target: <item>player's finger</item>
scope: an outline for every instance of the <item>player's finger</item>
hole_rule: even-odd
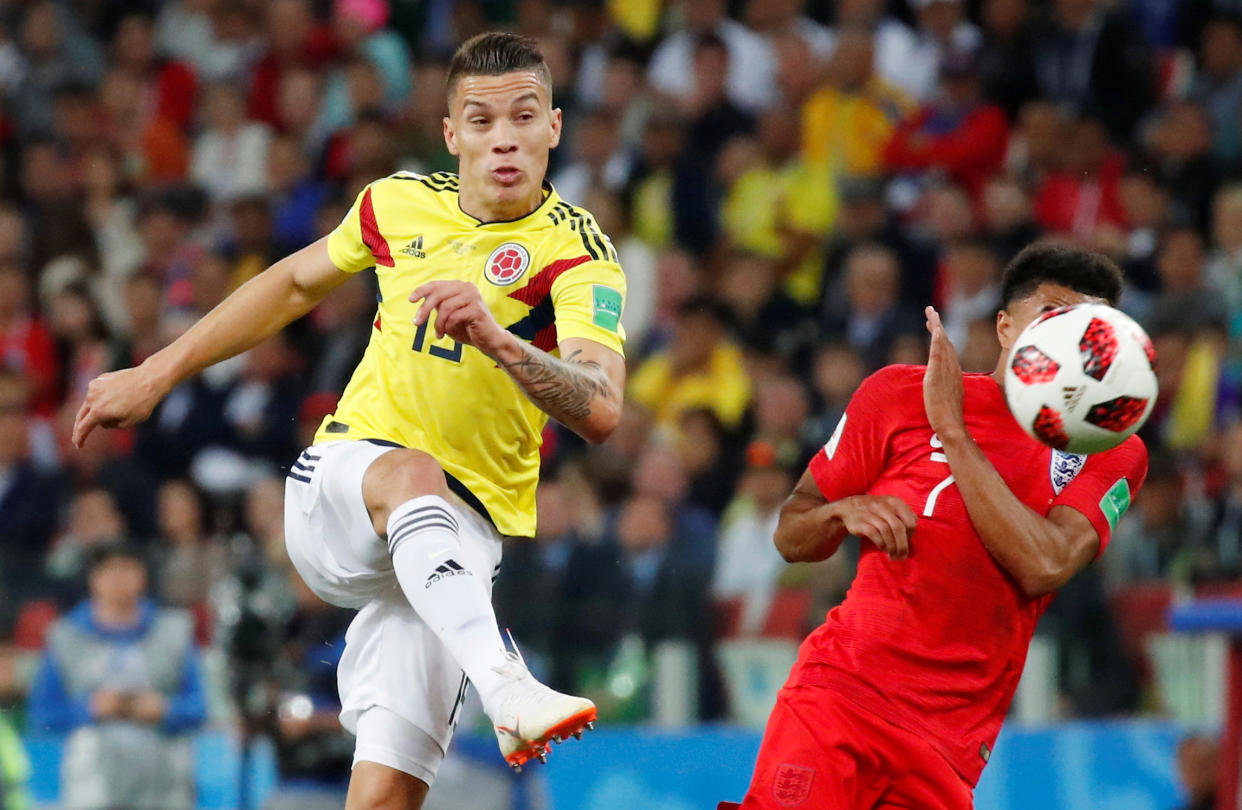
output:
[[[456,293],[446,298],[440,302],[437,308],[435,332],[438,338],[442,338],[454,327],[460,323],[464,315],[468,316],[468,308],[472,298],[465,293]]]
[[[83,447],[85,440],[93,430],[99,421],[97,414],[84,403],[85,412],[79,414],[78,418],[75,422],[73,433],[73,442],[77,448]]]
[[[895,496],[888,496],[887,499],[900,521],[911,531],[916,528],[918,519],[912,508],[903,500]]]
[[[447,296],[448,291],[441,288],[427,289],[422,297],[423,301],[416,314],[414,320],[415,326],[421,326],[428,321],[432,312],[437,309],[442,301]],[[429,287],[432,285],[424,285],[424,287]]]
[[[885,519],[894,539],[894,547],[889,556],[893,559],[904,559],[909,556],[909,542],[908,531],[905,525],[895,513],[884,514]]]
[[[442,280],[423,283],[410,294],[409,301],[414,302],[424,298],[438,289],[443,288],[447,282]]]
[[[867,523],[874,533],[871,538],[879,548],[891,557],[897,547],[897,541],[892,526],[879,514],[873,512],[868,515]]]

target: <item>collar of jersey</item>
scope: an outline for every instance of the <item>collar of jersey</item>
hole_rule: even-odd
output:
[[[498,225],[504,225],[525,222],[555,204],[559,197],[551,183],[545,179],[542,183],[542,188],[545,193],[542,201],[537,207],[527,214],[514,219],[489,221],[485,222],[469,214],[462,209],[460,203],[460,192],[458,192],[457,205],[459,212],[464,216],[475,222],[477,228]]]

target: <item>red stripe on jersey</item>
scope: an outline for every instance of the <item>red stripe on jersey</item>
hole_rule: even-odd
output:
[[[540,330],[531,342],[533,346],[549,353],[558,347],[558,337],[555,323]]]
[[[372,253],[377,265],[394,268],[395,264],[387,242],[379,231],[371,199],[371,189],[367,188],[364,194],[359,211],[362,238],[364,243]]]
[[[588,254],[570,259],[560,259],[549,264],[533,275],[525,286],[508,294],[512,298],[533,307],[539,304],[549,295],[554,282],[563,273],[592,259]]]

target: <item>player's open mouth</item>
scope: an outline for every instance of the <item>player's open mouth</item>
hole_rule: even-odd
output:
[[[503,185],[513,185],[519,180],[522,173],[519,168],[508,166],[503,166],[492,170],[491,174],[496,181]]]

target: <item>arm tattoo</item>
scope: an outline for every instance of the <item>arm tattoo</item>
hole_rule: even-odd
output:
[[[614,393],[598,362],[573,360],[582,350],[574,351],[568,358],[560,359],[525,344],[521,359],[502,365],[505,369],[522,388],[533,403],[550,415],[561,421],[585,418],[591,414],[591,402],[595,397],[612,398]]]

